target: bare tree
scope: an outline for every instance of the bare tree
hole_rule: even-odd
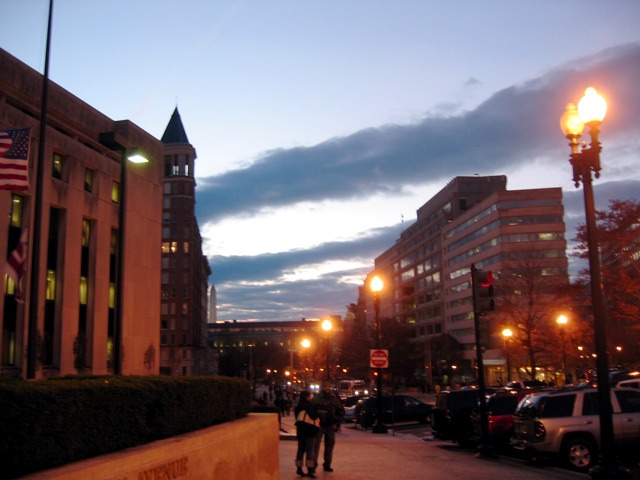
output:
[[[498,273],[496,283],[497,294],[495,315],[499,315],[505,327],[511,328],[513,332],[512,345],[521,350],[512,349],[515,355],[525,354],[525,369],[530,378],[535,378],[537,367],[547,364],[558,358],[557,338],[558,332],[555,323],[555,318],[559,311],[570,309],[570,302],[568,294],[568,275],[560,263],[555,267],[549,267],[549,259],[542,259],[534,252],[523,252],[520,256],[513,259]]]
[[[610,200],[609,210],[597,212],[597,225],[602,267],[604,291],[608,309],[609,351],[616,352],[615,347],[623,348],[613,360],[624,360],[626,364],[640,365],[640,353],[637,348],[640,338],[640,202],[633,200]],[[580,225],[576,239],[579,243],[576,256],[588,259],[588,250],[585,225]],[[586,269],[580,272],[578,284],[587,287],[591,283],[590,272]]]

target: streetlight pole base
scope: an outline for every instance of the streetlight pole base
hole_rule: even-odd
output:
[[[386,426],[382,423],[377,423],[373,426],[372,431],[373,433],[380,434],[384,434],[388,433],[388,430]]]
[[[496,458],[495,451],[493,445],[486,443],[482,443],[477,446],[477,453],[476,457],[479,458],[491,459]]]

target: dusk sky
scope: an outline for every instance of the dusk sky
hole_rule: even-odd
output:
[[[293,320],[345,314],[379,254],[386,250],[415,219],[416,210],[457,175],[508,175],[508,189],[563,187],[568,239],[574,238],[576,224],[585,222],[581,189],[574,188],[567,143],[558,126],[567,102],[578,102],[586,86],[595,86],[610,105],[601,131],[603,176],[595,182],[597,207],[605,208],[610,198],[640,198],[640,27],[640,1],[542,0],[538,1],[406,0],[215,0],[54,0],[50,79],[114,120],[129,119],[159,139],[177,105],[191,145],[196,147],[197,215],[218,296],[219,320]],[[44,68],[48,0],[1,0],[0,46],[39,72]]]

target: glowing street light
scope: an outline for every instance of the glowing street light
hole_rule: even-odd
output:
[[[596,369],[597,373],[601,448],[599,463],[589,471],[592,479],[632,479],[630,471],[620,466],[615,453],[614,435],[606,335],[606,320],[603,297],[602,278],[598,247],[598,237],[596,225],[592,173],[599,179],[601,169],[600,162],[601,145],[599,141],[600,126],[606,114],[607,108],[606,101],[594,88],[588,87],[577,108],[570,102],[560,120],[561,130],[568,140],[571,151],[570,162],[573,168],[573,180],[577,189],[582,182],[584,197],[587,241],[594,328],[594,342],[596,354]],[[591,141],[588,147],[578,141],[586,124],[589,128]]]
[[[512,330],[508,328],[504,328],[501,333],[503,337],[506,356],[507,379],[507,383],[511,381],[511,369],[510,354],[510,350],[509,343],[513,334]]]
[[[376,323],[376,349],[381,349],[380,308],[380,293],[383,289],[384,285],[382,280],[377,274],[370,280],[370,288],[374,295],[375,325]],[[373,433],[387,433],[387,429],[383,421],[383,408],[382,385],[382,374],[381,369],[379,366],[376,370],[377,406],[377,414],[376,423],[372,429]]]
[[[326,369],[325,376],[326,380],[331,380],[330,369],[330,344],[329,340],[330,334],[333,328],[333,324],[330,319],[326,319],[322,321],[321,328],[325,332],[326,352],[325,350],[326,358]]]
[[[115,317],[113,337],[113,372],[117,375],[122,374],[122,350],[124,315],[124,265],[126,232],[127,202],[128,184],[127,180],[128,162],[141,165],[150,161],[136,148],[127,147],[120,135],[115,132],[105,132],[99,134],[99,141],[103,146],[120,153],[120,162],[121,178],[118,195],[119,208],[118,215],[117,249],[116,266],[116,288]]]
[[[309,349],[311,345],[311,341],[307,338],[305,338],[299,342],[300,346],[304,349]],[[305,383],[305,387],[306,385],[308,377],[308,373],[307,375],[308,368],[305,368],[304,377]]]
[[[562,347],[562,370],[565,377],[565,382],[567,378],[567,364],[566,347],[565,330],[569,320],[567,316],[561,313],[556,319],[556,323],[559,325]]]

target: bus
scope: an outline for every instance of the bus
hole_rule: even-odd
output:
[[[366,395],[369,393],[364,380],[355,379],[353,380],[340,380],[338,384],[338,394],[341,400],[345,400],[347,397],[355,395]]]

